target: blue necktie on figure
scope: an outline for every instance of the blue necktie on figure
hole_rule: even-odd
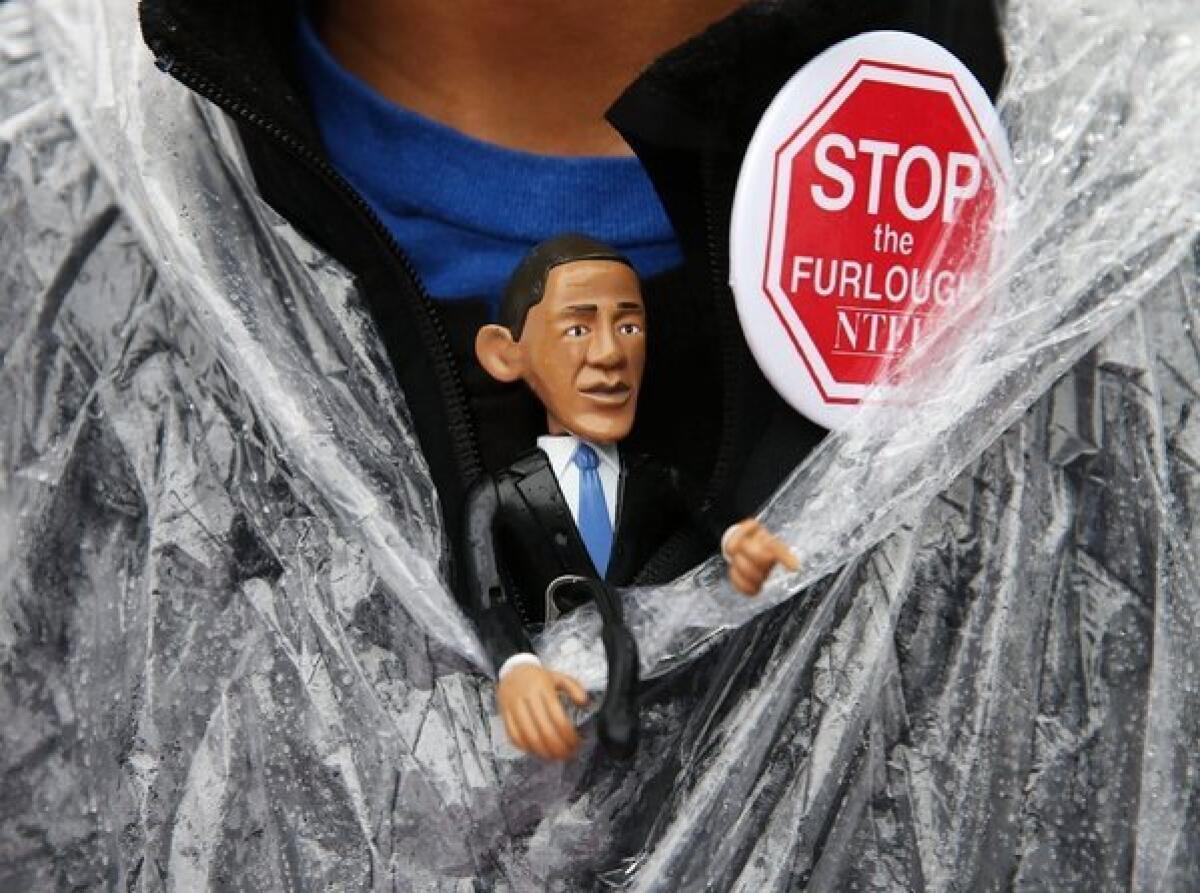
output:
[[[602,578],[606,572],[612,548],[613,532],[598,468],[599,460],[595,451],[590,445],[580,442],[571,459],[580,471],[580,496],[577,526],[593,563]]]

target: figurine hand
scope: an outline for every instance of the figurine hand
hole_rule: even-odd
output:
[[[757,595],[770,572],[777,564],[781,564],[790,571],[798,571],[799,563],[789,548],[774,536],[755,519],[747,519],[731,529],[724,544],[724,552],[729,564],[731,582],[738,591],[746,595]]]
[[[526,664],[514,667],[506,673],[497,688],[497,700],[509,739],[519,749],[545,759],[565,760],[577,750],[580,739],[559,698],[559,691],[566,693],[577,706],[584,707],[588,702],[587,693],[577,680],[569,676],[549,670],[537,664]]]

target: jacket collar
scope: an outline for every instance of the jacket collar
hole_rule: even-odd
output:
[[[316,129],[306,106],[293,63],[296,20],[300,4],[294,0],[256,0],[252,4],[228,0],[140,0],[139,12],[143,36],[162,70],[178,77],[183,70],[192,74],[187,85],[207,94],[219,105],[237,104],[293,135],[320,145]]]
[[[931,31],[927,0],[859,0],[853,3],[794,0],[787,2],[757,2],[747,4],[656,61],[637,81],[630,85],[610,110],[609,119],[632,143],[668,148],[730,152],[742,150],[773,97],[801,66],[828,46],[864,31],[884,29],[909,30],[927,34]]]
[[[616,101],[606,116],[644,163],[682,240],[698,212],[691,181],[702,179],[695,170],[680,177],[677,171],[700,159],[709,167],[708,185],[716,227],[726,226],[736,175],[753,133],[774,97],[802,66],[831,45],[864,32],[879,30],[910,31],[940,43],[964,61],[993,97],[998,91],[1005,65],[993,3],[987,0],[860,0],[850,3],[833,0],[778,0],[749,3],[656,61]]]

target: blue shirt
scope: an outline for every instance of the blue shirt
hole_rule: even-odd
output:
[[[325,48],[306,17],[302,16],[298,40],[298,61],[317,123],[331,161],[373,208],[412,261],[430,293],[441,299],[483,297],[491,303],[494,317],[503,289],[520,258],[537,242],[567,232],[583,233],[611,245],[629,258],[643,277],[679,265],[681,258],[675,235],[643,168],[635,157],[559,157],[520,152],[477,140],[390,102],[341,66]]]

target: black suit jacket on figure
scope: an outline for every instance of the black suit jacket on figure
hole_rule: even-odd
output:
[[[466,504],[459,587],[465,609],[472,618],[497,670],[513,654],[532,651],[528,630],[546,623],[546,590],[552,581],[565,575],[599,578],[545,453],[538,449],[525,454],[498,475],[484,477],[471,488]],[[675,531],[688,524],[697,527],[716,547],[721,529],[712,512],[698,505],[693,491],[675,470],[644,456],[628,454],[622,449],[613,546],[605,581],[616,586],[629,585],[651,556]],[[565,592],[555,602],[562,613],[579,606]]]

